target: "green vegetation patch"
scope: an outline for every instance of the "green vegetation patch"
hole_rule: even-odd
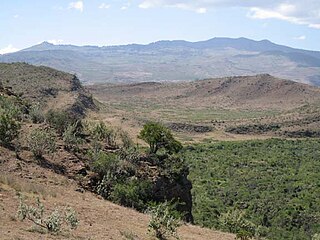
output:
[[[182,157],[189,163],[190,169],[189,177],[193,184],[193,213],[196,224],[219,229],[226,229],[221,220],[226,213],[239,210],[245,212],[246,220],[254,223],[256,234],[271,239],[309,239],[320,231],[320,140],[290,140],[270,139],[270,140],[231,142],[220,142],[209,144],[202,144],[191,146],[182,152]]]

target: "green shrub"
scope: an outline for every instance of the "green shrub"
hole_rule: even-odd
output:
[[[70,125],[66,128],[66,129],[63,134],[63,140],[65,144],[65,148],[68,150],[78,150],[78,145],[82,143],[83,142],[80,136],[79,137],[80,133],[78,131],[78,122],[75,123]]]
[[[255,235],[255,231],[256,227],[252,222],[248,221],[245,217],[245,213],[242,211],[235,209],[237,210],[228,211],[228,212],[221,215],[219,219],[220,222],[222,227],[232,233],[236,234],[237,239],[246,240],[252,239]]]
[[[67,209],[64,214],[66,219],[63,219],[63,214],[60,213],[58,209],[56,209],[47,216],[45,216],[45,211],[44,207],[39,198],[36,199],[36,205],[33,206],[25,204],[23,197],[19,193],[19,197],[20,203],[17,211],[18,219],[21,221],[28,220],[37,226],[47,230],[47,231],[56,233],[61,231],[62,226],[64,221],[69,225],[71,229],[75,229],[79,224],[79,220],[77,219],[75,211],[71,208]]]
[[[148,211],[151,216],[150,223],[149,221],[148,228],[148,232],[153,236],[160,240],[165,240],[170,238],[171,237],[175,237],[173,238],[179,239],[177,232],[177,228],[181,225],[180,221],[174,217],[171,213],[171,208],[168,202],[164,202],[157,205],[148,209]]]
[[[133,164],[137,164],[140,160],[142,155],[141,154],[138,150],[137,148],[131,147],[129,148],[124,148],[120,149],[119,154],[120,159],[122,159],[129,162]]]
[[[28,146],[30,150],[36,158],[41,158],[45,154],[52,153],[55,151],[56,147],[56,138],[53,132],[49,130],[38,129],[34,129],[30,134],[28,137],[27,142],[28,142]]]
[[[122,183],[118,183],[114,186],[110,196],[109,199],[114,202],[121,205],[134,208],[138,210],[144,210],[146,207],[146,203],[151,200],[152,195],[152,185],[150,181],[142,180],[129,180],[126,182]]]
[[[56,130],[59,135],[62,135],[66,129],[69,125],[73,124],[79,120],[66,111],[58,110],[54,110],[50,109],[47,113],[46,116],[46,120],[49,124],[50,126]]]
[[[2,96],[0,96],[0,113],[2,114],[4,113],[8,115],[17,120],[21,120],[22,118],[23,113],[22,108],[23,107],[21,103],[16,99],[8,97]]]
[[[79,224],[79,221],[76,213],[75,210],[69,207],[68,209],[67,207],[65,214],[65,218],[68,224],[70,225],[71,229],[76,229]]]
[[[5,112],[1,111],[1,108],[0,111],[0,144],[4,146],[9,146],[14,139],[18,136],[20,128],[20,124],[15,120],[13,116]]]
[[[312,240],[320,240],[320,234],[318,233],[317,233],[312,236]]]
[[[96,153],[91,153],[92,165],[92,170],[97,173],[101,176],[113,174],[115,174],[117,170],[119,162],[119,159],[117,155],[113,153],[106,153],[102,151],[100,151]]]
[[[60,212],[56,209],[47,217],[47,219],[43,222],[45,222],[47,229],[51,232],[58,232],[62,229],[61,228],[62,221]]]
[[[42,109],[41,108],[39,103],[37,103],[33,105],[30,108],[29,112],[29,116],[30,118],[33,123],[40,123],[44,122],[45,118],[45,116]]]
[[[119,130],[119,137],[122,144],[122,147],[126,149],[132,148],[134,144],[133,141],[129,135],[128,132],[127,132],[123,130]]]
[[[100,122],[96,124],[94,124],[91,128],[91,134],[94,140],[102,141],[103,142],[110,146],[116,146],[116,139],[117,135],[116,131],[112,129],[107,127],[104,122]]]
[[[21,108],[15,101],[15,99],[12,99],[8,97],[2,96],[0,96],[0,144],[3,146],[9,146],[16,137],[17,139],[19,132],[20,128],[20,124],[19,121],[21,121],[22,117],[22,113]]]

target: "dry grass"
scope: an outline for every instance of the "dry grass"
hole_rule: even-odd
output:
[[[0,177],[0,183],[3,189],[13,188],[16,192],[19,192],[26,193],[36,195],[40,195],[43,197],[49,197],[47,196],[56,197],[57,193],[47,188],[42,184],[38,184],[33,182],[27,181],[16,176],[4,174],[3,173]]]

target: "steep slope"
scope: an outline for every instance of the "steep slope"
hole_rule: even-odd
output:
[[[11,62],[22,61],[38,65],[45,65],[73,73],[77,73],[82,81],[93,83],[102,82],[130,82],[153,81],[181,81],[217,77],[222,77],[238,75],[250,75],[268,73],[275,76],[316,85],[320,84],[320,53],[315,51],[308,51],[275,44],[267,40],[257,41],[244,38],[233,39],[229,38],[214,38],[206,41],[190,42],[180,40],[174,41],[161,41],[145,45],[133,44],[121,46],[98,47],[92,46],[54,45],[46,42],[15,53],[0,56],[0,62]]]

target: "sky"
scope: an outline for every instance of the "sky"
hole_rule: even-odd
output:
[[[214,37],[244,37],[256,40],[267,39],[275,43],[293,47],[320,51],[320,0],[247,0],[243,1],[237,0],[195,0],[191,1],[167,0],[73,0],[0,0],[0,54],[16,51],[46,41],[56,44],[91,45],[96,45],[100,46],[130,44],[131,43],[146,44],[160,40],[177,40],[198,41],[210,39]]]

